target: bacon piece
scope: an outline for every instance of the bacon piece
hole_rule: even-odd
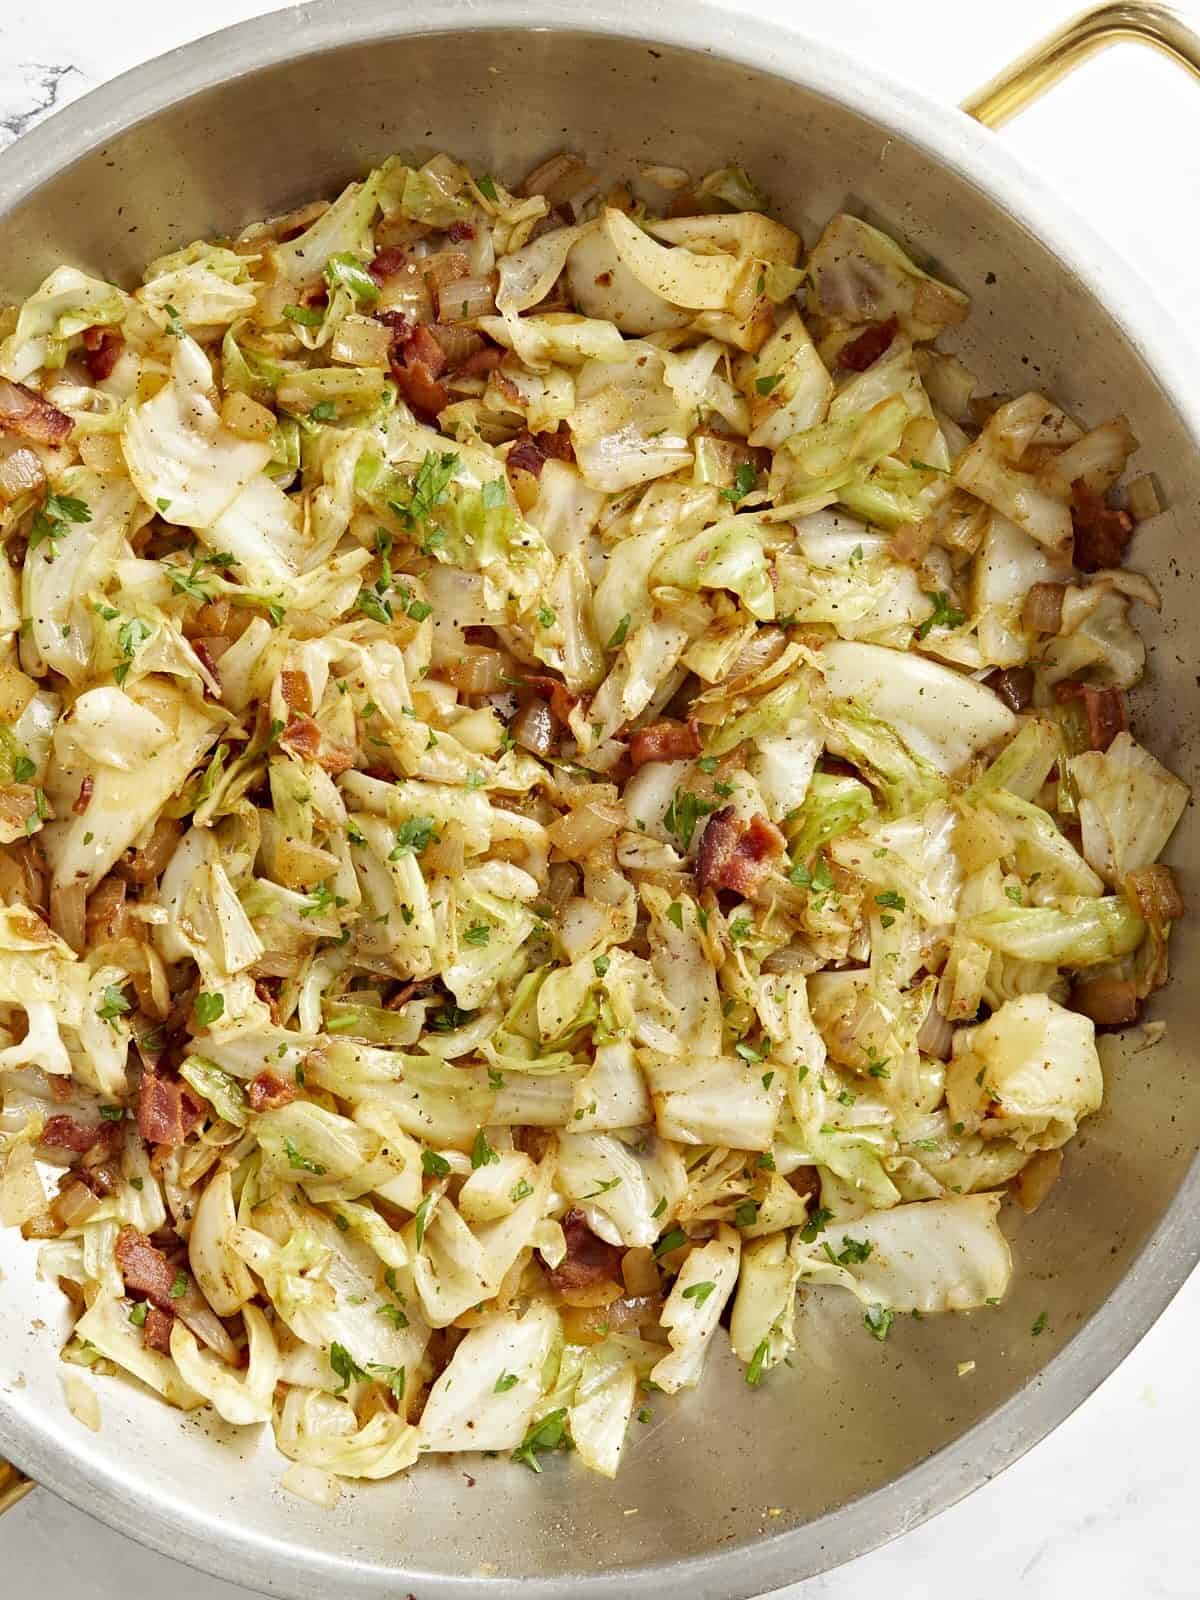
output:
[[[412,336],[415,324],[405,313],[397,309],[384,309],[375,313],[375,318],[389,328],[393,333],[396,342],[402,344]]]
[[[392,246],[379,249],[367,269],[377,283],[381,284],[389,277],[400,271],[407,261],[407,252],[403,248]],[[379,313],[380,320],[384,319],[389,313]]]
[[[33,390],[23,384],[0,378],[0,429],[6,429],[34,442],[54,446],[61,445],[71,433],[74,425],[72,419]]]
[[[289,1083],[267,1070],[256,1076],[248,1086],[248,1099],[251,1109],[257,1112],[272,1110],[289,1104],[297,1098],[298,1090],[294,1083]]]
[[[280,745],[299,757],[306,759],[315,759],[320,748],[321,740],[321,732],[318,726],[310,715],[294,714],[286,729],[280,737]]]
[[[174,1312],[170,1292],[178,1277],[177,1270],[147,1236],[131,1226],[124,1226],[118,1234],[114,1254],[128,1293],[143,1296],[162,1312]]]
[[[581,1209],[573,1208],[564,1215],[562,1225],[566,1241],[567,1254],[557,1268],[547,1271],[552,1287],[560,1291],[586,1288],[605,1281],[621,1284],[620,1264],[623,1253],[622,1247],[611,1245],[592,1232]]]
[[[72,805],[72,813],[80,817],[87,812],[94,789],[94,778],[90,775],[85,775],[81,782],[78,794]]]
[[[170,1355],[170,1335],[175,1318],[172,1312],[161,1309],[155,1305],[149,1306],[143,1328],[143,1341],[145,1348],[153,1350],[166,1355]]]
[[[781,832],[763,814],[756,814],[747,825],[737,817],[731,805],[715,812],[709,820],[700,841],[697,860],[697,882],[700,889],[711,886],[745,895],[751,894],[768,874],[770,857],[784,853],[786,842]]]
[[[427,418],[435,417],[450,404],[449,391],[437,381],[431,369],[424,361],[406,359],[403,364],[392,362],[392,375],[406,403],[418,414]]]
[[[137,1119],[140,1136],[149,1143],[169,1146],[181,1143],[204,1119],[205,1112],[193,1099],[182,1083],[145,1071],[141,1080]]]
[[[455,376],[465,377],[482,375],[491,371],[499,365],[506,351],[495,345],[488,345],[471,354],[455,368]]]
[[[450,224],[446,230],[446,237],[450,242],[458,243],[474,239],[476,231],[473,225],[464,221],[455,221]]]
[[[898,319],[893,315],[884,321],[871,324],[842,348],[837,357],[837,367],[861,373],[872,365],[890,346],[898,329]]]
[[[446,363],[445,352],[430,328],[423,324],[417,324],[405,344],[405,361],[421,363],[427,368],[431,377],[437,379],[445,369]]]
[[[257,997],[269,1007],[271,1024],[278,1027],[280,1021],[278,1003],[279,980],[274,978],[257,978],[254,985]]]
[[[86,351],[84,362],[94,383],[98,384],[111,376],[124,347],[125,342],[122,336],[114,331],[91,328],[84,333],[83,340]]]
[[[533,435],[533,440],[545,457],[572,463],[576,459],[569,429],[561,425],[553,432],[542,431]]]
[[[518,437],[505,459],[506,472],[524,471],[536,478],[540,477],[546,459],[545,455],[530,435],[525,434]]]
[[[108,1124],[90,1126],[64,1114],[57,1114],[49,1118],[45,1123],[40,1141],[47,1148],[67,1150],[79,1154],[87,1153],[108,1134]]]
[[[284,670],[280,675],[281,694],[285,704],[293,711],[309,715],[312,710],[310,681],[307,674],[302,671]]]
[[[1185,906],[1173,873],[1166,865],[1159,863],[1135,871],[1126,877],[1125,886],[1127,896],[1139,915],[1148,922],[1160,925],[1178,920],[1184,914]]]
[[[1074,564],[1085,573],[1119,566],[1133,532],[1133,521],[1127,512],[1109,507],[1100,495],[1080,479],[1073,482],[1071,488],[1071,517],[1075,535]]]
[[[699,755],[703,747],[696,719],[683,722],[666,718],[634,733],[630,746],[631,763],[634,771],[649,762],[685,759]]]
[[[1089,748],[1096,751],[1105,751],[1119,732],[1127,730],[1130,724],[1127,698],[1123,690],[1112,688],[1098,688],[1073,680],[1068,680],[1055,685],[1056,700],[1061,704],[1081,699],[1086,713]]]
[[[356,760],[355,752],[343,746],[324,743],[317,757],[318,763],[326,772],[335,777],[355,766]]]

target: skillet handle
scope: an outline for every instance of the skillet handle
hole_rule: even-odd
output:
[[[961,103],[961,109],[989,128],[1001,127],[1095,53],[1121,41],[1134,40],[1160,51],[1200,78],[1200,36],[1190,28],[1166,5],[1129,0],[1124,3],[1102,4],[1073,18],[1033,47]]]
[[[0,1458],[0,1515],[11,1508],[35,1487],[34,1483],[17,1468]]]

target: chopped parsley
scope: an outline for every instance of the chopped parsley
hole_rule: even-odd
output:
[[[819,1206],[809,1217],[800,1232],[800,1239],[806,1243],[815,1243],[818,1233],[823,1231],[828,1223],[833,1217],[833,1212]]]
[[[197,1021],[203,1027],[209,1027],[214,1022],[220,1019],[224,1013],[225,1007],[224,997],[219,993],[201,991],[195,996],[194,1009]]]
[[[688,1236],[681,1227],[675,1226],[660,1238],[653,1247],[654,1258],[659,1258],[670,1253],[688,1243]]]
[[[690,847],[698,821],[717,809],[715,802],[707,801],[687,790],[677,788],[663,818],[665,829],[674,835],[682,851],[686,852]]]
[[[934,608],[930,616],[917,627],[916,632],[917,639],[924,640],[935,627],[949,629],[959,627],[966,619],[965,613],[950,604],[948,595],[944,592],[924,592],[926,599],[930,601]]]
[[[477,1133],[472,1147],[471,1158],[472,1169],[476,1170],[487,1165],[499,1163],[500,1158],[497,1152],[490,1146],[484,1129],[480,1128]]]
[[[567,1413],[565,1408],[558,1408],[532,1424],[522,1443],[513,1454],[511,1460],[527,1465],[532,1471],[540,1473],[542,1469],[537,1458],[540,1453],[571,1447],[566,1423]]]
[[[451,1170],[450,1163],[443,1157],[435,1152],[428,1150],[423,1150],[421,1156],[421,1163],[423,1171],[426,1175],[438,1178],[448,1176]]]
[[[748,463],[744,463],[738,466],[734,474],[734,483],[732,487],[725,487],[720,490],[720,497],[735,505],[752,492],[756,485],[758,475],[754,466]]]
[[[712,1281],[704,1281],[692,1284],[682,1290],[682,1298],[693,1299],[698,1307],[703,1305],[715,1290],[716,1284]]]
[[[301,1170],[317,1176],[325,1176],[328,1170],[324,1165],[309,1158],[301,1152],[292,1138],[286,1136],[283,1142],[284,1151],[289,1167],[295,1170]]]
[[[607,642],[606,649],[615,650],[621,648],[625,642],[631,622],[631,615],[626,613],[621,618]]]
[[[867,1330],[876,1340],[885,1341],[894,1321],[895,1312],[890,1307],[880,1304],[873,1304],[866,1309],[863,1320]]]
[[[420,854],[431,844],[439,841],[434,818],[425,816],[407,818],[396,831],[394,849],[389,854],[388,860],[396,860],[407,854]]]
[[[334,1373],[340,1380],[336,1393],[344,1393],[353,1381],[369,1381],[369,1374],[352,1357],[346,1347],[336,1341],[331,1344],[329,1354],[329,1363]]]
[[[97,1009],[97,1014],[101,1019],[112,1023],[121,1015],[129,1012],[132,1006],[118,985],[107,985],[103,991],[102,1003]]]

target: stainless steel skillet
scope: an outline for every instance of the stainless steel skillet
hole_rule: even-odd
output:
[[[163,249],[323,194],[391,150],[448,150],[514,177],[565,142],[615,174],[649,158],[702,170],[728,158],[752,169],[786,218],[806,228],[845,205],[897,232],[976,298],[966,356],[990,388],[1024,386],[1026,357],[1047,390],[1087,419],[1128,413],[1171,509],[1140,533],[1135,557],[1164,590],[1164,617],[1150,632],[1152,675],[1138,718],[1145,741],[1194,784],[1199,766],[1196,520],[1200,497],[1200,381],[1179,336],[1145,290],[1061,201],[969,120],[794,32],[746,28],[735,14],[691,4],[655,12],[626,0],[448,0],[428,17],[384,0],[323,0],[216,35],[134,71],[60,113],[0,160],[0,298],[17,298],[62,258],[123,278]],[[1009,1301],[990,1315],[909,1323],[884,1346],[845,1334],[838,1312],[814,1300],[804,1310],[794,1370],[761,1394],[748,1391],[732,1361],[643,1432],[613,1485],[558,1463],[539,1480],[506,1462],[425,1465],[408,1481],[360,1489],[327,1516],[279,1492],[274,1452],[211,1422],[185,1420],[127,1385],[101,1384],[102,1433],[87,1434],[67,1412],[58,1376],[59,1295],[34,1281],[34,1249],[0,1235],[0,1449],[40,1482],[139,1539],[232,1580],[284,1595],[477,1600],[479,1594],[746,1597],[825,1569],[908,1528],[990,1477],[1056,1424],[1105,1377],[1161,1311],[1200,1253],[1200,1100],[1191,1056],[1200,1011],[1190,974],[1200,936],[1185,923],[1174,942],[1176,981],[1157,1003],[1169,1032],[1152,1051],[1138,1038],[1105,1041],[1109,1102],[1076,1146],[1052,1205],[1007,1223],[1021,1270]],[[971,109],[993,121],[1114,30],[1145,29],[1194,65],[1200,48],[1157,7],[1111,6],[977,96]],[[1199,846],[1186,822],[1175,845],[1186,890]],[[962,1359],[977,1362],[969,1386],[955,1377]]]

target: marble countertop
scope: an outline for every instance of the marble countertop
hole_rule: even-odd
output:
[[[1200,1388],[1194,1380],[1194,1319],[1200,1319],[1200,1278],[1197,1274],[1126,1363],[1059,1429],[994,1482],[932,1522],[833,1573],[787,1590],[788,1600],[856,1600],[876,1591],[907,1597],[953,1591],[967,1600],[1056,1600],[1085,1593],[1092,1600],[1195,1600],[1199,1582],[1189,1542],[1179,1536],[1193,1513],[1192,1442],[1200,1428]],[[1114,246],[1136,260],[1192,338],[1200,342],[1194,285],[1200,230],[1200,140],[1179,139],[1179,130],[1195,126],[1197,86],[1169,63],[1131,46],[1099,58],[1001,136],[1104,228]],[[141,61],[211,30],[272,8],[258,0],[207,0],[190,8],[127,0],[114,7],[67,0],[53,8],[28,0],[0,0],[0,148],[52,110]],[[1076,0],[1007,0],[1005,7],[969,8],[954,0],[910,0],[903,8],[874,0],[839,0],[839,5],[804,12],[808,31],[865,54],[939,98],[955,101],[1076,7]],[[245,1591],[184,1569],[129,1542],[39,1489],[0,1522],[0,1575],[37,1574],[39,1600],[127,1600],[130,1595],[170,1593],[174,1600],[249,1600]],[[734,6],[755,26],[797,11],[787,0],[742,0]],[[1200,0],[1176,0],[1177,8],[1200,26]]]

